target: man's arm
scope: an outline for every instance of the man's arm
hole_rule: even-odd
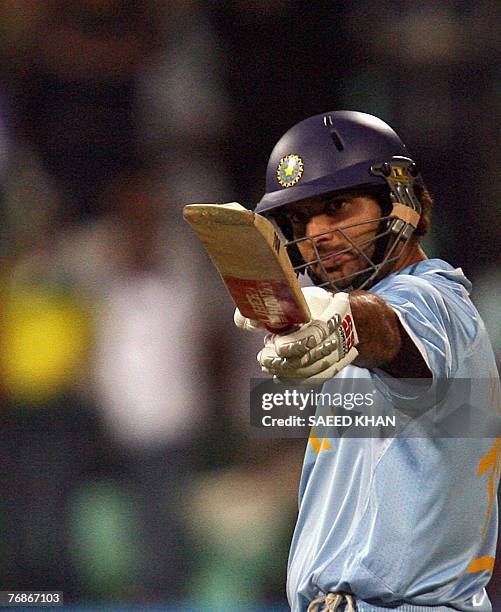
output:
[[[376,294],[366,291],[353,291],[349,296],[351,309],[358,334],[358,342],[357,349],[359,354],[353,364],[370,369],[379,368],[398,378],[430,378],[432,375],[416,345],[403,327],[397,315],[390,305]]]
[[[391,306],[375,293],[360,291],[333,294],[317,287],[305,287],[303,291],[312,315],[312,320],[296,329],[278,334],[269,334],[265,339],[265,345],[257,358],[263,371],[281,378],[311,379],[316,378],[330,378],[350,363],[371,369],[378,368],[397,378],[431,378],[431,373],[417,347],[405,330]],[[252,323],[237,312],[235,323],[243,329],[256,329],[247,324]]]

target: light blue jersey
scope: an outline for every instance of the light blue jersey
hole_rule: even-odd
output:
[[[312,600],[321,593],[341,591],[355,594],[359,612],[391,610],[425,612],[429,610],[437,611],[490,612],[492,608],[484,588],[493,570],[497,531],[497,511],[496,492],[499,476],[501,439],[413,437],[385,438],[312,438],[308,441],[299,493],[299,513],[289,558],[287,593],[293,612],[304,611]],[[440,260],[434,259],[418,263],[387,277],[371,288],[396,310],[403,326],[425,359],[434,380],[460,378],[487,381],[475,401],[485,410],[499,411],[499,381],[493,352],[483,324],[468,296],[471,286],[461,271]],[[393,393],[383,381],[383,373],[348,365],[336,378],[336,384],[356,385],[355,379],[366,378],[390,397]]]

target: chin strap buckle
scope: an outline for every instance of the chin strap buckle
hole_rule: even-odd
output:
[[[393,156],[389,162],[373,165],[371,169],[371,173],[384,179],[390,191],[390,197],[393,207],[390,217],[390,224],[389,229],[395,234],[399,234],[400,239],[408,239],[418,225],[421,213],[421,205],[414,189],[414,185],[419,173],[414,162],[409,158],[401,156]]]

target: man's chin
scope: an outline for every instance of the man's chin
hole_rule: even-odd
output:
[[[346,272],[339,270],[334,271],[327,271],[327,274],[321,270],[319,274],[315,272],[315,276],[320,282],[319,284],[329,283],[330,282],[334,284],[337,289],[343,289],[351,287],[353,280],[356,278],[357,274],[356,272]]]

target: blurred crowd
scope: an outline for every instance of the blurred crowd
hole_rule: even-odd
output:
[[[434,228],[427,251],[464,268],[475,284],[474,298],[484,317],[501,362],[499,222],[500,218],[498,156],[501,71],[496,59],[500,32],[493,2],[432,1],[391,3],[264,0],[1,0],[0,5],[0,213],[1,299],[0,308],[0,588],[64,590],[67,602],[191,602],[196,609],[239,610],[248,605],[283,609],[287,548],[293,527],[304,441],[252,439],[248,433],[249,379],[260,375],[254,357],[262,340],[233,330],[231,299],[181,215],[184,203],[238,201],[252,209],[263,192],[266,163],[275,141],[294,123],[314,113],[337,109],[363,110],[380,116],[397,129],[413,152],[435,201]],[[490,593],[501,602],[501,588],[494,579]]]

